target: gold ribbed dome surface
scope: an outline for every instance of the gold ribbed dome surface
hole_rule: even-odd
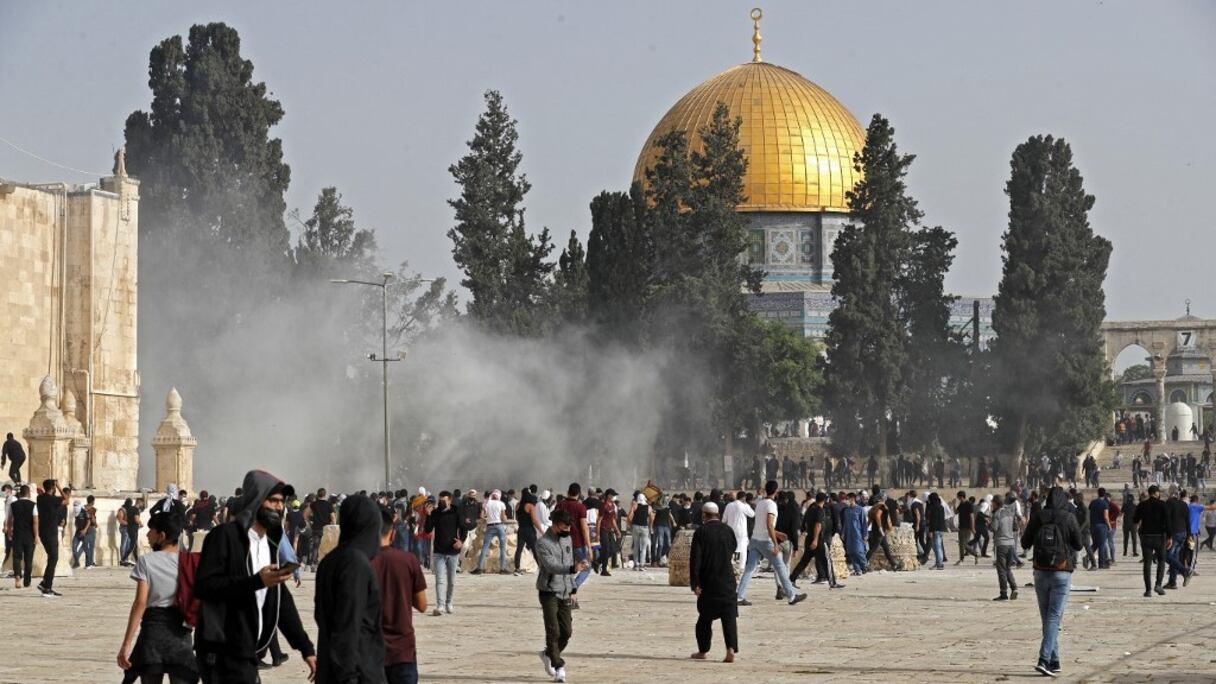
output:
[[[681,99],[664,116],[647,139],[635,168],[633,179],[644,182],[645,169],[654,165],[658,156],[657,139],[674,129],[687,131],[692,149],[698,149],[702,144],[697,130],[709,123],[718,101],[728,105],[732,117],[741,116],[740,147],[745,151],[748,165],[744,183],[745,202],[737,208],[741,211],[848,211],[845,195],[861,177],[853,168],[853,155],[863,148],[866,133],[850,112],[828,92],[792,70],[764,62],[752,62],[733,67],[698,85]]]

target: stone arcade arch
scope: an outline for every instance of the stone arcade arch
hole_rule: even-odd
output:
[[[1127,347],[1137,345],[1149,351],[1152,371],[1156,382],[1156,397],[1165,397],[1166,359],[1178,350],[1193,350],[1207,355],[1211,361],[1212,379],[1216,388],[1216,320],[1201,319],[1189,314],[1176,320],[1147,321],[1109,321],[1102,324],[1101,328],[1106,359],[1110,364]],[[1164,406],[1166,402],[1156,401],[1154,407],[1157,426],[1165,426]],[[1165,441],[1165,429],[1158,429],[1158,441]]]

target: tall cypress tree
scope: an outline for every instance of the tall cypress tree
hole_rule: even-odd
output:
[[[588,296],[588,286],[589,282],[585,250],[572,229],[566,247],[560,254],[554,280],[553,289],[554,307],[558,322],[568,324],[583,324],[587,318]]]
[[[992,394],[1001,445],[1017,459],[1038,450],[1075,450],[1102,436],[1115,399],[1100,341],[1100,325],[1105,316],[1103,285],[1111,251],[1111,243],[1093,232],[1087,217],[1095,199],[1084,191],[1082,176],[1073,165],[1070,145],[1049,136],[1033,136],[1014,150],[1006,193],[1010,199],[1009,226],[1003,237],[1004,267],[993,314],[994,339],[991,346],[996,385]]]
[[[634,183],[629,194],[603,192],[591,201],[592,225],[587,244],[588,310],[590,318],[599,327],[601,335],[637,346],[642,341],[642,327],[654,273],[654,250],[645,198],[640,183]]]
[[[832,292],[838,303],[830,315],[826,340],[825,395],[835,430],[832,446],[844,454],[873,446],[884,459],[887,452],[889,421],[900,412],[905,392],[905,374],[908,360],[905,320],[901,307],[900,285],[913,243],[912,230],[923,216],[915,200],[908,195],[904,178],[915,156],[899,154],[893,137],[894,131],[887,120],[876,113],[868,127],[866,145],[855,157],[854,166],[864,177],[847,195],[851,221],[838,237],[832,255],[835,277]]]
[[[510,117],[500,92],[490,90],[485,94],[486,110],[478,119],[473,137],[467,144],[470,152],[448,168],[461,189],[460,197],[448,201],[455,213],[456,224],[447,234],[453,242],[453,258],[465,274],[462,284],[473,294],[467,309],[470,315],[491,330],[507,334],[535,335],[545,331],[549,278],[553,265],[545,261],[553,248],[547,228],[534,238],[525,229],[523,199],[531,186],[519,168],[523,154],[517,149],[518,135],[515,120]]]
[[[184,261],[200,246],[222,246],[221,260],[242,254],[250,274],[263,274],[287,267],[289,233],[284,222],[285,196],[291,173],[283,158],[281,140],[269,136],[269,131],[285,114],[279,102],[268,97],[266,84],[253,82],[253,64],[241,55],[238,31],[222,23],[191,26],[185,47],[179,35],[164,40],[150,52],[149,83],[153,97],[149,112],[136,111],[126,119],[125,132],[128,171],[141,180],[141,248],[148,264],[160,259]],[[148,282],[146,291],[156,292],[155,282]]]

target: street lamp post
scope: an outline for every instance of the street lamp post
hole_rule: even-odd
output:
[[[377,287],[382,290],[382,352],[379,358],[374,353],[369,356],[369,360],[381,362],[382,366],[382,386],[383,394],[385,491],[391,490],[390,433],[388,378],[388,363],[402,360],[400,354],[395,358],[389,358],[387,351],[387,286],[390,280],[394,278],[394,273],[386,272],[382,274],[380,282],[349,279],[331,279],[330,283],[343,284],[353,284]],[[436,282],[433,278],[416,278],[412,282]]]
[[[388,377],[388,363],[401,359],[389,359],[387,352],[387,284],[395,276],[390,272],[384,272],[380,282],[356,280],[352,279],[334,279],[329,282],[340,284],[354,284],[377,287],[382,290],[382,353],[379,359],[374,353],[369,356],[369,360],[381,362],[382,368],[383,411],[384,450],[385,486],[386,491],[391,489],[390,483],[391,473],[390,450],[390,429],[389,406]]]

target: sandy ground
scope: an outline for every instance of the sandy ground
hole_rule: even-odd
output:
[[[994,569],[969,563],[938,572],[880,573],[849,579],[845,589],[830,591],[808,583],[810,599],[794,608],[774,600],[772,575],[760,575],[749,592],[754,607],[743,608],[739,619],[741,651],[737,663],[721,665],[721,635],[717,632],[710,662],[693,662],[695,605],[689,589],[666,586],[666,571],[618,572],[612,578],[595,577],[581,590],[582,609],[574,613],[574,636],[566,654],[570,682],[666,682],[732,678],[754,682],[941,682],[979,682],[1042,679],[1032,671],[1039,641],[1039,620],[1032,588],[1024,588],[1017,602],[993,603],[997,588]],[[1129,557],[1108,571],[1076,573],[1074,585],[1099,586],[1098,593],[1073,593],[1066,616],[1061,649],[1065,681],[1216,682],[1216,555],[1204,552],[1199,575],[1188,588],[1150,599],[1142,598],[1140,566]],[[44,600],[35,591],[0,590],[1,645],[0,682],[118,682],[121,675],[114,662],[133,591],[124,570],[99,567],[56,584],[65,596],[57,601]],[[415,615],[422,680],[437,682],[547,682],[536,654],[543,642],[543,627],[531,577],[472,576],[459,574],[454,615],[438,617]],[[262,679],[268,684],[305,681],[298,653]],[[294,593],[312,633],[312,576]],[[1023,585],[1032,578],[1029,566],[1017,575]]]

